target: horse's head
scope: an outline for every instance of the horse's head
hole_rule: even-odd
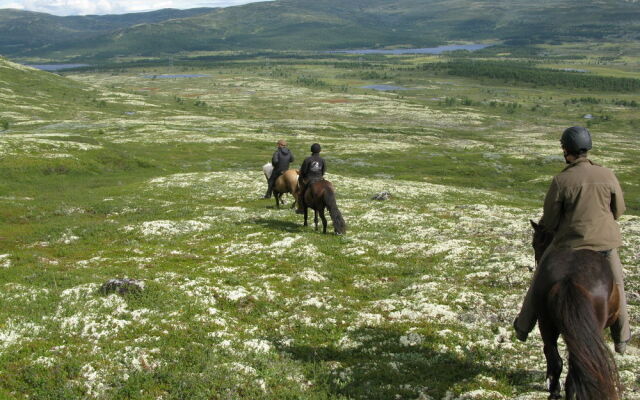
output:
[[[545,230],[543,225],[539,223],[535,223],[533,220],[529,220],[534,230],[532,245],[534,252],[536,263],[539,263],[542,256],[544,252],[553,240],[553,235]]]

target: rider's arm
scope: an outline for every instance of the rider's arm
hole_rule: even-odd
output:
[[[272,157],[272,164],[275,168],[278,165],[279,161],[279,151],[275,151]]]
[[[623,214],[626,208],[624,201],[623,193],[619,183],[616,179],[612,189],[611,204],[611,208],[614,218],[617,219]]]
[[[308,162],[306,158],[301,165],[299,174],[302,179],[306,178],[308,166]]]
[[[557,179],[554,177],[546,196],[544,203],[543,216],[541,219],[541,223],[547,232],[554,232],[557,230],[563,211],[561,194],[558,185]]]

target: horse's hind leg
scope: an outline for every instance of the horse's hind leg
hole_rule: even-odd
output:
[[[544,344],[544,352],[547,363],[547,382],[549,393],[549,399],[560,399],[561,395],[560,376],[562,371],[563,365],[562,359],[558,351],[557,343],[559,336],[559,331],[553,326],[551,324],[540,319],[539,322],[539,326]]]
[[[324,207],[320,212],[320,217],[322,221],[323,225],[323,234],[326,234],[327,228],[327,221],[324,212]]]
[[[303,226],[308,226],[308,209],[305,205],[304,210],[304,222]]]
[[[314,209],[314,219],[315,229],[317,232],[318,228],[318,211]]]

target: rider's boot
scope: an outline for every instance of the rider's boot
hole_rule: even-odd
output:
[[[271,198],[274,186],[274,184],[270,179],[268,183],[268,188],[266,194],[263,196],[262,197],[263,199],[267,199]]]
[[[306,207],[304,200],[306,190],[306,186],[303,185],[300,189],[299,199],[298,203],[298,207],[295,212],[297,213],[295,214],[304,214],[304,211]]]

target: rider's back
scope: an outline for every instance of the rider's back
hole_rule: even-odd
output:
[[[622,244],[620,231],[615,219],[624,212],[624,203],[621,189],[615,176],[611,170],[594,164],[589,160],[585,158],[572,164],[554,178],[546,200],[544,220],[544,224],[548,226],[557,226],[554,241],[555,247],[569,247],[575,249],[607,250],[618,247]]]

